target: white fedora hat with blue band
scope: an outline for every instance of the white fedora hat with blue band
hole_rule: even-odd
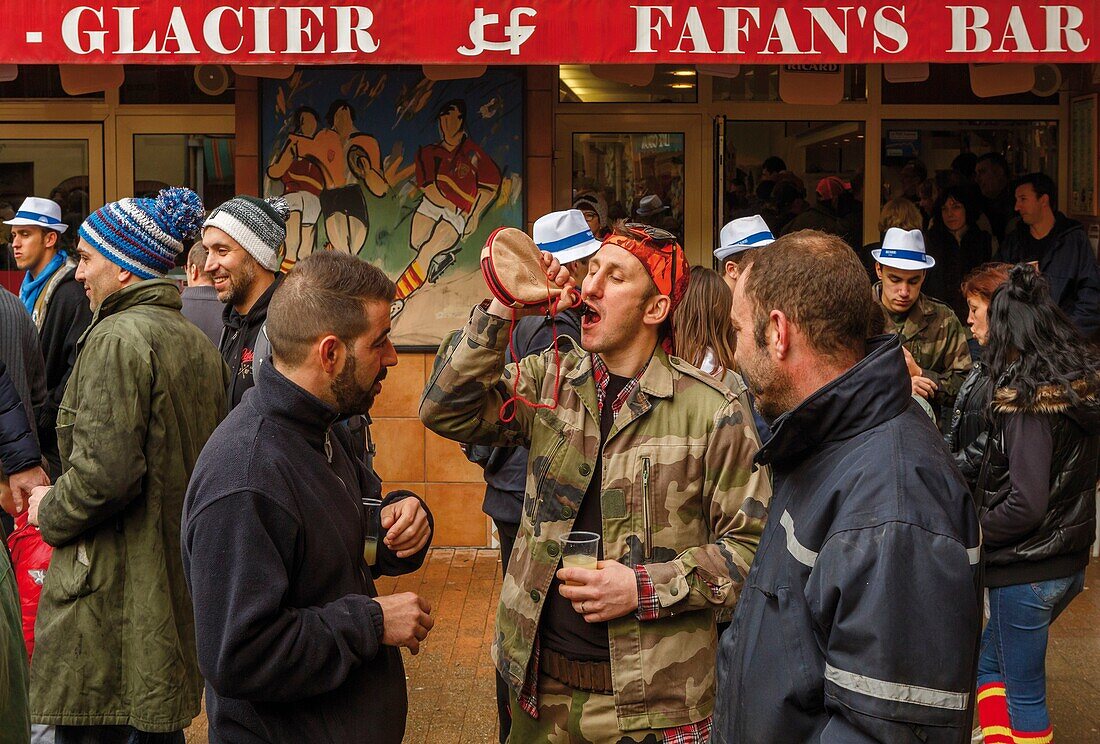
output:
[[[535,221],[532,231],[532,237],[540,250],[551,254],[562,264],[588,257],[596,252],[602,244],[593,234],[582,212],[576,208],[547,214]]]
[[[27,197],[22,204],[13,219],[5,221],[3,224],[15,226],[34,226],[49,229],[63,234],[69,226],[61,221],[61,208],[57,203],[51,200],[37,197]]]
[[[935,260],[927,254],[922,232],[918,229],[912,230],[905,230],[901,228],[894,227],[888,229],[884,237],[881,248],[871,252],[873,259],[881,265],[908,271],[925,270],[930,269],[935,266]]]
[[[774,242],[774,237],[764,219],[759,214],[746,217],[738,218],[728,223],[720,230],[720,246],[712,252],[718,260],[723,260],[734,254],[748,250],[762,247]]]

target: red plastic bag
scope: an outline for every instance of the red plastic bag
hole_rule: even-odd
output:
[[[15,529],[8,538],[8,543],[20,599],[24,639],[26,644],[29,658],[33,654],[34,640],[34,626],[42,587],[52,554],[52,548],[44,542],[38,528],[28,523],[27,514],[23,513],[15,518]]]

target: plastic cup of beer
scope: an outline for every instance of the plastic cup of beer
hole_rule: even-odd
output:
[[[364,536],[363,554],[364,560],[368,565],[375,565],[377,558],[377,548],[381,530],[380,517],[382,501],[378,499],[362,498],[363,514]]]
[[[597,565],[600,541],[600,535],[592,532],[574,531],[566,534],[560,539],[562,551],[562,563],[564,568],[581,568],[591,570],[597,570]]]

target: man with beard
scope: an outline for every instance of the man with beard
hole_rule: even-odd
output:
[[[224,329],[218,346],[231,374],[228,396],[230,409],[239,404],[245,391],[253,386],[255,371],[269,355],[270,345],[262,332],[271,298],[281,281],[279,253],[286,238],[286,220],[290,210],[286,201],[279,197],[264,200],[241,194],[212,211],[204,223],[202,245],[208,251],[204,271],[213,281],[219,300],[226,305],[223,312]]]
[[[768,521],[730,629],[720,640],[715,728],[717,742],[961,742],[969,738],[981,615],[979,523],[968,491],[933,424],[912,400],[909,378],[898,335],[865,340],[875,306],[867,301],[869,280],[855,253],[838,237],[807,231],[785,236],[757,253],[735,289],[733,315],[737,332],[736,355],[764,415],[775,419],[772,436],[755,457],[756,464],[772,466],[775,492]]]
[[[673,234],[644,224],[618,226],[591,258],[583,284],[582,349],[549,351],[505,365],[512,310],[496,299],[475,308],[465,328],[443,341],[421,403],[420,417],[434,432],[457,441],[530,448],[521,525],[501,592],[493,653],[497,669],[511,690],[511,741],[534,744],[569,740],[599,742],[708,741],[714,695],[715,613],[737,601],[763,525],[770,491],[766,469],[753,470],[750,463],[758,445],[747,407],[716,379],[664,351],[673,339],[666,320],[687,289],[690,268]],[[562,567],[561,538],[573,530],[601,535],[597,569]],[[546,278],[560,287],[573,287],[569,272],[547,252],[542,255]]]
[[[366,519],[361,503],[366,498],[382,499],[382,482],[355,456],[348,432],[333,425],[341,418],[367,413],[397,355],[389,337],[389,309],[396,287],[379,269],[346,254],[318,253],[301,260],[272,298],[267,324],[275,361],[259,368],[257,386],[215,432],[198,463],[187,493],[182,524],[184,562],[194,603],[200,668],[207,681],[206,697],[211,741],[337,744],[359,741],[399,744],[404,732],[407,703],[404,673],[398,646],[417,653],[433,623],[427,601],[411,593],[377,597],[373,577],[409,573],[421,565],[432,534],[432,518],[423,502],[408,491],[395,491],[383,499],[376,559],[369,565],[364,554]]]

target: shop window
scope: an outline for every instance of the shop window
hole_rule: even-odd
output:
[[[779,94],[779,66],[772,65],[741,66],[739,74],[735,77],[714,77],[713,82],[713,97],[715,101],[732,101],[777,102],[781,100]],[[866,101],[866,65],[844,65],[844,101]]]
[[[120,89],[120,104],[233,104],[235,99],[235,93],[231,83],[228,89],[217,95],[209,95],[198,88],[194,79],[194,67],[188,66],[148,65],[126,65],[125,70],[125,80]]]
[[[160,190],[172,186],[187,186],[199,194],[207,208],[211,209],[231,198],[235,194],[234,161],[234,141],[232,135],[166,134],[137,134],[133,136],[134,158],[134,195],[140,197],[155,197]]]
[[[91,93],[78,96],[71,96],[65,92],[62,86],[59,69],[56,65],[19,65],[18,75],[14,80],[0,83],[0,100],[23,99],[59,99],[74,98],[95,100],[104,98],[102,92]]]
[[[561,65],[559,69],[559,101],[563,103],[695,103],[697,99],[697,76],[694,67],[689,65],[656,65],[653,79],[648,85],[636,86],[604,79],[593,74],[588,65]]]
[[[995,104],[1030,105],[1058,105],[1057,91],[1046,97],[1028,93],[982,98],[975,95],[971,87],[969,66],[965,64],[931,64],[929,68],[929,79],[918,83],[891,83],[884,78],[882,82],[882,103],[887,104],[921,104],[944,105]]]
[[[71,251],[75,244],[77,228],[89,214],[89,165],[88,142],[84,140],[38,139],[0,139],[0,221],[11,219],[27,196],[49,197],[61,206],[63,221],[70,227],[61,237],[61,247]],[[0,224],[0,241],[3,245],[3,258],[14,267],[10,252],[10,227]]]
[[[726,123],[724,171],[720,177],[723,185],[722,222],[756,213],[763,216],[775,234],[810,227],[838,234],[855,244],[861,234],[863,217],[864,127],[862,122],[839,121],[819,122],[792,122],[772,121],[752,122],[730,121]]]
[[[900,197],[916,202],[926,229],[937,224],[936,201],[946,188],[962,186],[966,208],[975,211],[966,217],[976,219],[979,228],[991,234],[996,246],[1016,222],[1012,182],[1019,176],[1032,172],[1042,172],[1057,180],[1058,168],[1058,131],[1056,122],[1040,121],[1015,122],[997,121],[905,121],[882,121],[881,172],[881,203]],[[994,158],[982,158],[993,153]]]
[[[606,207],[606,217],[609,224],[621,219],[635,220],[668,230],[683,241],[685,196],[684,181],[685,136],[682,132],[610,133],[575,133],[573,137],[572,184],[574,197],[587,193],[596,195],[601,208]]]

